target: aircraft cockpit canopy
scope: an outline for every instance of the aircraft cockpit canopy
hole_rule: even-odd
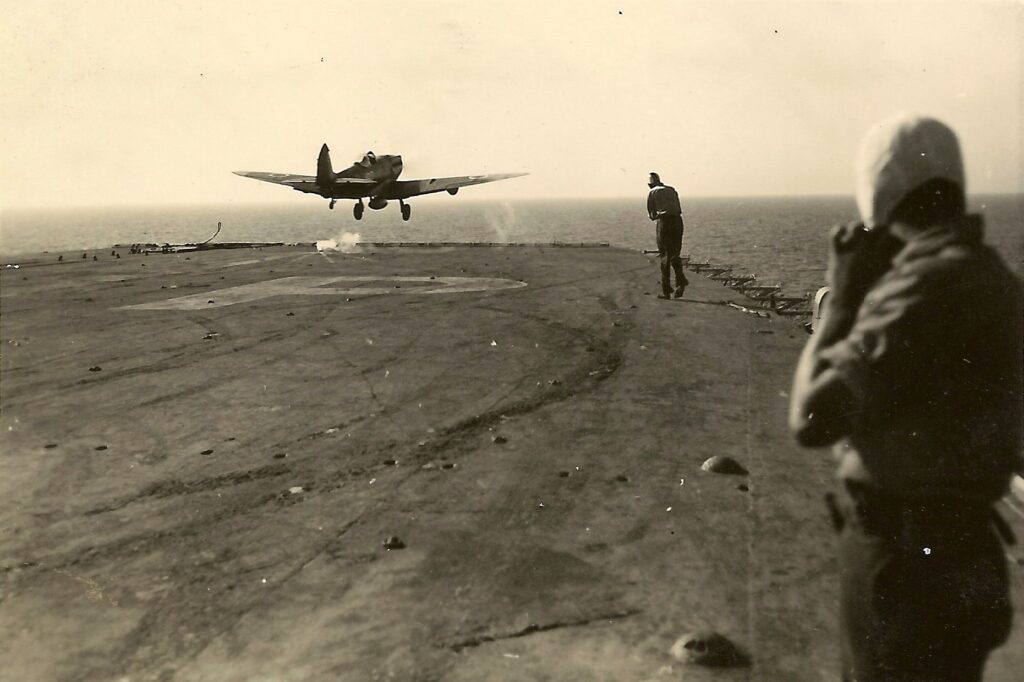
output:
[[[376,157],[373,151],[368,151],[363,157],[359,163],[360,165],[368,168],[372,166],[376,161]]]

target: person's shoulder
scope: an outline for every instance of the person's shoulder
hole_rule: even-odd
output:
[[[957,281],[961,287],[995,278],[1015,278],[1016,276],[992,247],[986,244],[952,243],[928,255],[910,260],[895,268],[895,272],[903,276],[916,278],[927,284]]]
[[[893,306],[907,310],[930,310],[937,306],[942,308],[987,297],[987,292],[994,288],[996,280],[1003,280],[1004,267],[990,248],[956,244],[948,246],[930,254],[895,263],[874,285],[868,295],[873,307],[882,310],[891,310]]]
[[[872,298],[898,298],[912,295],[917,298],[927,296],[928,292],[936,291],[962,280],[963,275],[969,272],[965,259],[941,257],[937,254],[896,263],[878,280],[872,291]]]

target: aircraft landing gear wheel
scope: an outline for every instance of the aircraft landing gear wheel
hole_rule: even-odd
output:
[[[333,210],[335,206],[336,201],[333,199],[331,199],[329,203],[329,209]]]
[[[363,214],[364,208],[363,204],[360,202],[355,204],[353,210],[353,215],[356,220],[361,220]]]
[[[401,203],[401,213],[403,221],[407,221],[410,220],[411,214],[411,206]]]

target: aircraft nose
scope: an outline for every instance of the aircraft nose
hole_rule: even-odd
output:
[[[402,171],[403,165],[402,157],[400,155],[394,157],[392,165],[396,175]]]

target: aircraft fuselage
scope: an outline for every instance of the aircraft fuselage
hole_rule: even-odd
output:
[[[316,183],[317,193],[326,198],[334,199],[338,198],[357,199],[377,196],[401,175],[403,164],[401,155],[385,155],[377,156],[372,152],[367,152],[361,160],[338,172],[332,172],[328,148],[324,144],[318,162],[318,171]],[[344,182],[345,179],[373,181],[373,184]]]
[[[380,181],[397,180],[403,170],[403,163],[400,155],[384,155],[377,157],[372,157],[368,154],[363,160],[337,173],[335,178],[355,178],[368,179]]]

